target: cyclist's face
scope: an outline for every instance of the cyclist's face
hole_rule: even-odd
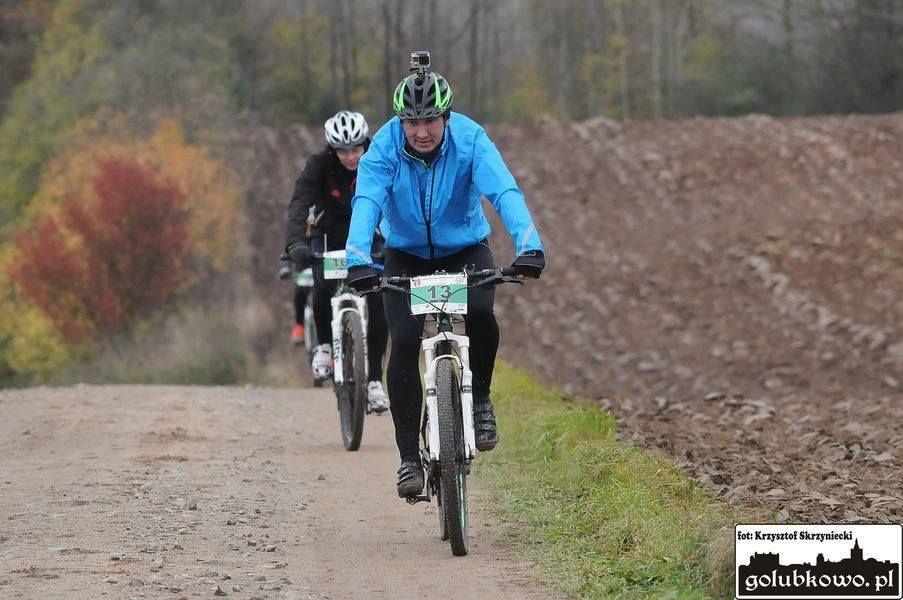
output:
[[[363,146],[356,146],[349,149],[338,149],[336,152],[340,161],[345,168],[351,171],[356,171],[361,157],[364,152]]]
[[[406,138],[409,144],[417,151],[423,153],[427,153],[433,150],[441,143],[445,125],[444,120],[440,117],[433,118],[405,120],[402,121]]]

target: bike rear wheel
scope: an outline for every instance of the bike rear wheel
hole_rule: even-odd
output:
[[[360,315],[355,312],[345,312],[342,318],[342,343],[343,383],[337,385],[336,390],[338,400],[342,438],[345,449],[349,451],[356,451],[360,446],[367,399],[367,385],[363,333]]]
[[[469,547],[466,478],[466,465],[464,461],[464,449],[463,424],[457,375],[452,360],[446,358],[437,362],[436,381],[440,445],[440,482],[444,520],[443,534],[447,533],[454,556],[467,555]]]

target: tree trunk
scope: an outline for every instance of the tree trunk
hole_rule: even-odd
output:
[[[477,112],[479,71],[480,71],[478,62],[479,56],[479,27],[481,7],[481,0],[471,0],[470,34],[469,55],[469,106],[471,111]]]
[[[903,75],[903,66],[898,59],[895,66],[894,61],[889,61],[887,66],[888,70],[887,82],[888,102],[886,110],[892,111],[899,108],[901,99],[900,88],[901,90],[900,80]],[[889,56],[894,56],[899,54],[903,49],[903,43],[901,43],[901,37],[895,20],[897,16],[896,9],[897,0],[886,0],[887,24],[887,42],[889,50]]]
[[[337,13],[338,21],[339,57],[341,62],[342,86],[341,104],[343,105],[343,110],[349,108],[352,87],[351,74],[350,47],[350,36],[349,32],[350,22],[346,0],[335,0],[335,5]]]
[[[653,115],[656,120],[662,118],[661,87],[661,11],[660,0],[651,0],[652,7],[651,18],[651,28],[652,32],[651,41],[651,56]]]
[[[346,43],[348,48],[349,70],[350,74],[349,79],[349,102],[351,102],[358,83],[359,72],[358,67],[358,54],[359,44],[355,29],[355,21],[354,16],[356,13],[349,4],[346,11],[346,19],[347,23],[346,32]],[[357,107],[353,107],[354,110],[360,110]]]
[[[394,91],[392,62],[393,56],[392,47],[393,25],[392,12],[390,8],[390,0],[383,0],[381,7],[382,11],[383,37],[383,79],[384,91],[382,100],[380,103],[384,115],[388,115],[392,113],[391,95]]]
[[[329,36],[330,73],[330,96],[332,101],[335,102],[339,100],[339,92],[338,75],[337,70],[334,66],[338,63],[338,42],[337,37],[339,28],[335,19],[330,19]]]
[[[300,79],[302,87],[301,96],[301,107],[303,118],[308,119],[312,118],[312,114],[311,90],[313,86],[310,65],[310,50],[307,44],[301,44],[299,55],[299,65]],[[304,24],[303,36],[306,41],[310,33],[306,21],[302,21]],[[305,18],[302,13],[301,19]]]
[[[788,68],[793,64],[794,50],[794,26],[792,16],[792,4],[791,0],[783,0],[782,15],[782,21],[784,37],[784,56]]]
[[[393,60],[401,60],[403,55],[407,52],[411,50],[407,38],[403,35],[404,31],[404,18],[405,13],[403,0],[396,0],[394,14],[394,53]],[[403,70],[406,63],[401,63],[395,68],[399,69],[396,73]]]
[[[436,26],[436,0],[428,0],[426,7],[426,39],[429,45],[428,49],[435,51],[436,37],[437,33]],[[448,59],[444,57],[439,57],[446,60]]]
[[[625,121],[630,118],[629,97],[628,66],[628,45],[626,42],[624,23],[624,6],[622,2],[618,2],[615,7],[615,14],[616,34],[623,43],[620,49],[618,60],[619,66],[620,94],[620,108],[621,120]]]
[[[665,30],[666,38],[666,89],[668,110],[667,115],[672,116],[677,112],[679,103],[677,97],[678,85],[682,78],[682,54],[683,50],[682,37],[682,24],[683,18],[687,11],[689,4],[688,0],[682,0],[679,2],[669,3],[667,13],[667,25]]]
[[[501,52],[500,35],[496,27],[496,18],[497,4],[489,3],[482,8],[480,26],[482,33],[482,37],[485,41],[482,45],[482,57],[480,65],[480,77],[478,78],[477,103],[475,107],[476,113],[480,119],[486,118],[487,103],[485,98],[490,94],[486,90],[495,91],[490,82],[500,72],[499,57]]]

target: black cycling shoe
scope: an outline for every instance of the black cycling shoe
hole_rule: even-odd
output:
[[[398,474],[397,492],[399,497],[404,498],[418,495],[422,492],[424,485],[424,478],[422,466],[419,462],[404,460],[397,472]]]
[[[493,449],[498,442],[499,438],[493,406],[488,396],[485,399],[474,402],[474,424],[476,436],[476,446],[478,451],[488,451]]]

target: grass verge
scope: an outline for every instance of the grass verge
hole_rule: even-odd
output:
[[[567,401],[523,373],[500,363],[495,370],[493,393],[502,441],[495,451],[481,456],[477,472],[481,485],[490,488],[491,509],[511,524],[510,535],[551,582],[570,594],[595,598],[702,598],[730,597],[733,573],[732,550],[733,514],[685,476],[673,462],[621,445],[615,438],[615,418],[593,406]]]

